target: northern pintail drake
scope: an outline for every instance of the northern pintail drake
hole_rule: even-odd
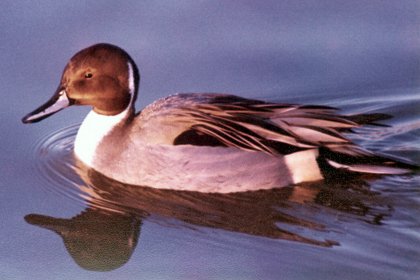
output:
[[[133,59],[121,48],[108,44],[96,44],[80,51],[73,56],[65,68],[58,89],[49,101],[23,118],[24,123],[37,122],[71,105],[89,105],[93,108],[84,120],[78,131],[74,146],[75,155],[84,164],[108,177],[126,184],[147,186],[158,188],[223,193],[275,188],[324,179],[328,170],[381,174],[406,174],[412,166],[383,156],[376,155],[356,145],[342,134],[365,123],[360,116],[345,116],[336,114],[336,109],[331,107],[273,103],[224,94],[202,94],[180,93],[155,101],[137,114],[134,107],[140,80],[139,72]]]

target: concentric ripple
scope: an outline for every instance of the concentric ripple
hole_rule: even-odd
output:
[[[114,195],[106,196],[109,192],[106,188],[110,188],[114,191],[116,196],[123,192],[124,188],[128,186],[104,177],[99,173],[81,164],[74,155],[74,143],[80,124],[75,124],[53,132],[44,136],[36,143],[32,149],[33,162],[36,176],[38,176],[41,187],[48,191],[77,203],[83,206],[99,208],[107,211],[118,212],[124,212],[132,210],[125,207],[125,201],[114,200]],[[91,180],[92,175],[95,181],[98,177],[100,181],[97,187]],[[132,195],[129,192],[128,196]]]
[[[76,170],[75,159],[73,153],[73,147],[76,134],[80,124],[76,124],[64,128],[47,135],[46,135],[38,141],[33,149],[33,162],[36,170],[35,173],[42,178],[40,178],[40,182],[44,182],[46,183],[40,185],[47,190],[80,202],[84,201],[80,192],[80,185],[84,183],[74,170]]]

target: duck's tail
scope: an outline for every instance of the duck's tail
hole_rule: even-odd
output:
[[[347,144],[341,145],[327,145],[319,148],[319,156],[318,160],[321,168],[328,170],[334,171],[338,170],[347,172],[386,175],[408,174],[420,170],[420,167],[414,163],[401,159],[387,155],[381,155],[366,150],[351,143]],[[391,115],[380,113],[369,113],[367,114],[360,114],[348,116],[345,116],[346,119],[359,125],[370,125],[387,127],[388,125],[377,122],[392,118]]]
[[[390,119],[392,118],[392,116],[388,114],[380,113],[368,113],[366,114],[358,114],[347,116],[345,116],[346,119],[358,124],[359,125],[370,124],[368,125],[383,126],[388,127],[388,125],[377,122],[380,121]]]
[[[328,172],[330,170],[337,170],[356,173],[361,173],[383,175],[398,175],[412,173],[420,170],[420,167],[413,163],[400,159],[386,155],[373,154],[373,153],[354,146],[346,148],[342,146],[338,147],[321,147],[319,151],[319,156],[318,160],[320,167]]]

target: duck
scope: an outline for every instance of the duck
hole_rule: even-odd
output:
[[[394,175],[410,173],[413,164],[371,152],[353,143],[347,136],[353,129],[366,124],[374,124],[377,119],[383,118],[384,114],[360,115],[340,115],[334,107],[319,105],[305,105],[270,102],[221,93],[178,93],[159,99],[137,113],[135,107],[140,79],[139,70],[130,55],[120,47],[106,43],[99,43],[81,50],[73,56],[65,67],[58,87],[53,96],[44,104],[24,117],[22,123],[32,123],[40,121],[68,107],[75,105],[85,105],[93,107],[79,127],[74,143],[74,155],[83,165],[96,171],[113,180],[126,184],[168,189],[214,193],[243,192],[285,187],[303,183],[324,180],[330,174],[338,173]]]

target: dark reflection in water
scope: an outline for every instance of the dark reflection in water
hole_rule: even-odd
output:
[[[87,270],[104,271],[112,270],[120,267],[126,263],[130,258],[137,244],[140,230],[141,221],[141,217],[127,213],[121,213],[90,207],[85,210],[78,215],[69,219],[57,218],[35,214],[26,215],[25,219],[28,223],[42,227],[53,231],[62,237],[66,249],[78,265]]]
[[[314,184],[308,184],[279,189],[227,194],[209,194],[194,192],[166,190],[126,185],[110,179],[93,170],[76,163],[73,168],[83,180],[84,184],[79,184],[79,194],[85,201],[88,206],[82,213],[69,219],[30,214],[25,217],[27,222],[53,231],[61,236],[68,251],[78,265],[86,269],[103,271],[116,269],[127,262],[136,247],[143,219],[156,219],[170,223],[174,221],[182,221],[186,227],[206,227],[268,238],[294,241],[306,244],[329,247],[340,244],[337,240],[321,240],[315,237],[330,232],[328,216],[317,220],[313,216],[305,217],[299,214],[298,208],[324,207],[336,212],[346,213],[372,224],[380,225],[383,217],[390,214],[391,209],[383,202],[377,194],[369,190],[368,184],[360,178],[342,177]]]

